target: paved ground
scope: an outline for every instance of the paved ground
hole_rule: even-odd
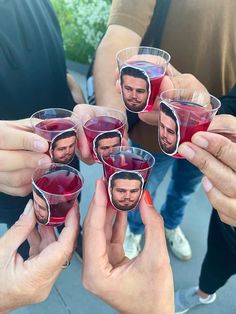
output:
[[[84,290],[81,284],[81,270],[82,266],[78,259],[74,256],[70,267],[61,274],[56,283],[47,301],[38,305],[33,305],[14,311],[15,314],[109,314],[117,313],[101,301]],[[190,285],[197,285],[201,263],[206,249],[206,242],[207,230],[211,208],[203,191],[200,189],[193,197],[187,209],[182,228],[189,239],[193,250],[193,256],[191,261],[185,262],[180,262],[170,254],[174,276],[176,289],[186,287]],[[236,304],[235,297],[236,285],[235,276],[217,293],[217,299],[214,304],[198,307],[188,313],[197,314],[207,314],[211,313],[218,314],[236,314]],[[100,165],[88,166],[82,163],[81,170],[85,178],[85,186],[82,193],[81,209],[82,219],[83,220],[90,201],[92,196],[95,179],[101,177],[102,170]],[[166,189],[170,175],[168,174],[159,188],[155,201],[156,208],[159,209],[165,197]],[[84,76],[78,76],[76,73],[75,77],[81,82],[83,89],[85,86]],[[1,232],[5,226],[0,226]]]

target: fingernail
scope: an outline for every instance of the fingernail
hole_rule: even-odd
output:
[[[186,144],[181,144],[183,145],[180,145],[178,149],[178,153],[187,159],[191,160],[191,158],[192,160],[195,154],[195,151]]]
[[[203,189],[206,190],[204,191],[208,193],[213,187],[213,185],[207,177],[204,177],[202,180],[202,183]]]
[[[193,136],[192,140],[192,144],[193,143],[197,145],[202,148],[207,148],[209,144],[207,140],[201,136],[199,135],[195,135],[197,136]]]
[[[152,198],[149,191],[147,190],[145,190],[144,193],[144,198],[147,205],[152,206],[153,206],[153,203]]]
[[[42,167],[45,166],[49,166],[47,165],[51,163],[51,159],[48,157],[42,157],[42,158],[38,160],[38,166]]]
[[[47,151],[48,147],[48,145],[43,141],[36,139],[38,140],[34,140],[34,144],[33,144],[36,151],[39,152],[43,152]]]

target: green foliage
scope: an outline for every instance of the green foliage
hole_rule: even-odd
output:
[[[67,58],[82,63],[90,63],[95,53],[95,50],[101,39],[106,29],[106,26],[109,14],[111,1],[109,0],[51,0],[59,20],[62,32],[64,42],[64,46]]]

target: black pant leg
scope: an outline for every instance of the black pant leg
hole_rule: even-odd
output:
[[[232,237],[232,233],[236,243],[236,234],[231,227],[224,224],[220,221],[217,211],[213,209],[210,222],[208,234],[208,245],[207,252],[204,259],[202,266],[201,271],[199,282],[199,288],[204,292],[208,294],[212,294],[216,292],[220,287],[224,286],[227,281],[232,275],[236,274],[236,247],[231,246],[227,240],[228,238]],[[226,232],[223,230],[226,229]]]

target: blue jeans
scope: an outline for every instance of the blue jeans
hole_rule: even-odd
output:
[[[160,212],[163,217],[165,227],[169,229],[173,229],[180,225],[183,219],[185,208],[192,195],[200,185],[200,182],[203,175],[200,170],[184,159],[176,159],[164,154],[154,154],[152,153],[155,158],[155,163],[145,189],[148,189],[153,199],[155,196],[157,188],[164,178],[169,168],[172,167],[172,172],[171,179],[169,184],[165,201],[161,208]],[[131,231],[135,234],[143,234],[144,230],[144,225],[143,225],[139,209],[128,212],[128,223]],[[133,146],[139,146],[133,143],[132,143]]]

